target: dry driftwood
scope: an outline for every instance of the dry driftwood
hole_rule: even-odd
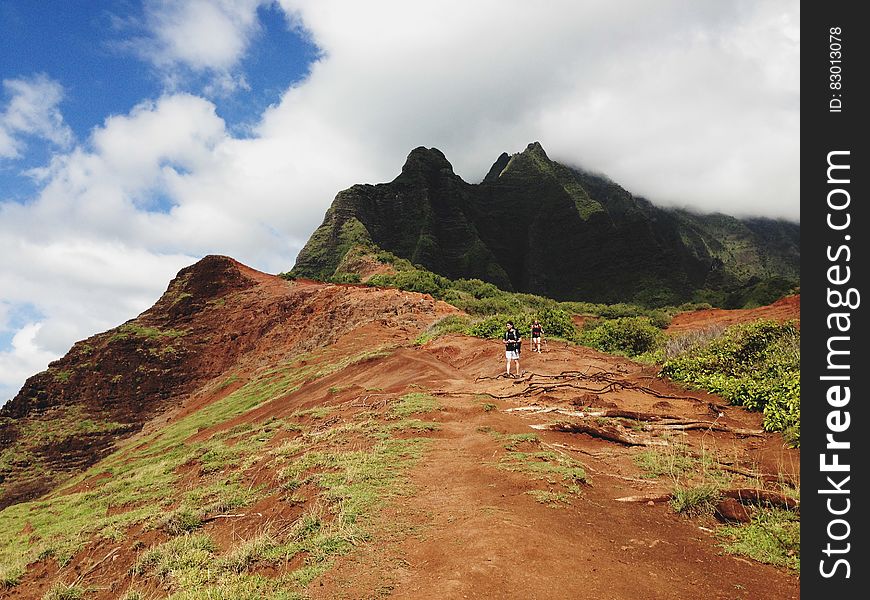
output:
[[[753,488],[734,488],[732,489],[723,490],[719,493],[724,497],[733,498],[743,503],[760,504],[769,504],[780,508],[784,508],[794,510],[799,507],[799,501],[791,497],[781,493],[768,490]]]
[[[756,430],[730,427],[713,421],[681,421],[673,423],[650,424],[648,428],[659,430],[709,430],[737,434],[735,435],[756,436],[764,436],[763,430]]]
[[[627,435],[619,431],[616,427],[605,425],[600,425],[587,422],[566,422],[562,421],[549,424],[537,425],[531,425],[532,428],[540,430],[546,430],[570,433],[584,433],[593,437],[629,446],[667,445],[667,442],[663,440],[646,440]]]
[[[793,498],[774,491],[752,488],[734,488],[719,490],[720,497],[737,499],[740,503],[760,505],[767,504],[791,510],[799,510],[799,502]],[[667,494],[641,495],[616,498],[618,502],[662,502],[669,501],[674,495],[669,493]]]
[[[533,414],[546,413],[550,413],[554,412],[562,415],[576,417],[589,417],[622,418],[640,421],[660,421],[664,419],[673,420],[680,420],[680,417],[672,415],[665,415],[620,409],[606,409],[595,411],[572,411],[553,406],[525,406],[508,409],[504,412],[529,412]]]
[[[751,479],[756,479],[770,483],[784,483],[796,487],[796,483],[793,477],[786,473],[773,474],[757,472],[727,464],[722,464],[718,467],[723,470],[745,476]]]
[[[616,498],[616,501],[621,502],[640,503],[641,502],[645,503],[650,502],[666,502],[671,500],[673,494],[667,493],[669,494],[657,494],[645,495],[629,496],[618,498]]]

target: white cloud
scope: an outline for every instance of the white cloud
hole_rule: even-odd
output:
[[[29,323],[18,331],[12,340],[12,349],[8,351],[0,351],[0,399],[12,397],[16,393],[26,378],[38,371],[44,369],[48,362],[57,357],[52,353],[42,349],[36,344],[35,339],[42,326],[42,323]]]
[[[41,74],[29,78],[9,79],[2,81],[5,92],[10,98],[5,108],[0,114],[0,158],[12,159],[21,157],[25,144],[21,137],[34,137],[43,139],[61,148],[67,148],[73,141],[73,134],[64,121],[58,105],[63,98],[63,89],[59,83]]]
[[[236,68],[259,29],[257,11],[260,6],[271,4],[273,0],[149,0],[145,6],[144,24],[147,34],[134,40],[131,45],[141,56],[156,67],[172,87],[180,86],[186,69],[196,73],[208,72],[214,76],[206,89],[211,94],[218,95],[228,93],[248,85],[243,75],[236,72]]]
[[[409,149],[420,144],[440,147],[464,177],[476,182],[501,151],[519,151],[530,141],[539,139],[554,158],[603,172],[633,191],[659,201],[744,214],[798,217],[799,5],[792,1],[741,3],[565,1],[548,4],[546,11],[529,2],[445,2],[423,5],[395,0],[345,4],[315,0],[281,0],[281,4],[307,27],[324,55],[305,84],[290,92],[264,123],[289,123],[309,109],[315,118],[339,127],[351,139],[363,140],[384,161],[378,175],[386,177]]]
[[[523,1],[444,2],[280,0],[290,22],[304,28],[322,52],[307,78],[287,90],[243,139],[231,134],[210,100],[174,91],[108,119],[82,144],[60,155],[38,173],[43,188],[27,204],[0,204],[0,255],[13,258],[0,265],[0,301],[12,307],[29,302],[45,316],[3,360],[62,355],[72,342],[134,316],[157,298],[177,269],[208,253],[227,254],[270,273],[288,269],[337,191],[354,184],[392,180],[410,149],[420,145],[439,147],[467,181],[478,181],[502,151],[519,152],[529,141],[540,140],[553,158],[603,172],[631,191],[656,201],[738,214],[798,217],[799,79],[799,3],[789,0],[748,3],[558,1],[543,8]],[[228,90],[245,80],[237,68],[256,35],[259,0],[238,2],[154,2],[147,4],[148,37],[137,42],[142,54],[169,76],[183,69],[209,73]],[[50,106],[47,131],[64,141],[57,99]],[[0,149],[16,143],[19,129],[0,128]]]

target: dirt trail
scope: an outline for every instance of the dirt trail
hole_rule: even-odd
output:
[[[361,598],[387,596],[394,598],[595,598],[619,600],[631,598],[799,598],[799,578],[783,570],[724,554],[713,535],[714,520],[690,519],[676,514],[665,504],[631,504],[615,501],[619,497],[668,491],[670,483],[642,479],[632,457],[644,449],[628,448],[585,435],[532,430],[529,426],[554,421],[551,415],[504,411],[537,404],[577,411],[578,390],[570,388],[536,396],[498,400],[481,395],[506,396],[527,388],[535,380],[475,379],[499,374],[497,343],[451,335],[416,352],[445,360],[467,376],[433,390],[442,402],[442,410],[427,417],[442,424],[423,460],[411,475],[416,492],[382,516],[386,521],[407,523],[409,536],[388,543],[368,545],[344,560],[313,591],[315,598]],[[560,486],[498,468],[507,453],[497,434],[525,434],[537,432],[541,442],[523,444],[522,451],[556,451],[582,463],[590,479],[578,495],[553,507],[535,500],[531,490],[560,491]],[[716,407],[717,417],[710,415],[711,396],[662,399],[659,395],[688,396],[683,389],[657,382],[657,395],[630,389],[598,394],[594,404],[678,415],[686,418],[709,419],[735,427],[759,429],[760,417],[732,407]],[[728,433],[693,431],[681,436],[690,447],[729,456],[739,464],[773,472],[785,468],[798,477],[799,453],[785,448],[775,436],[744,438]],[[584,349],[551,342],[549,353],[524,355],[524,370],[547,375],[572,370],[616,374],[627,383],[649,386],[649,378],[639,365]],[[400,370],[409,359],[396,355],[384,361]],[[498,408],[485,411],[484,401]]]

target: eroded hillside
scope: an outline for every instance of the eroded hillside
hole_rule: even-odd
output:
[[[54,590],[75,589],[85,598],[611,598],[799,598],[797,572],[728,553],[726,524],[748,520],[759,506],[798,510],[799,451],[785,447],[779,435],[761,432],[761,416],[658,379],[653,368],[574,345],[549,340],[541,354],[522,352],[522,378],[505,378],[502,346],[494,341],[452,334],[421,344],[415,342],[429,326],[457,309],[423,295],[395,290],[285,280],[255,271],[227,258],[210,257],[179,274],[157,305],[132,322],[80,344],[48,371],[30,380],[5,414],[3,431],[18,455],[29,451],[35,458],[25,466],[6,459],[6,507],[0,514],[0,595],[5,598],[40,598]],[[679,491],[712,484],[721,491],[710,511],[674,510]],[[34,433],[73,422],[76,414],[122,426],[89,438],[89,432],[61,428],[47,441]],[[81,439],[101,439],[91,452],[66,452]],[[29,485],[35,499],[8,494]],[[40,483],[40,471],[49,469],[51,479]]]

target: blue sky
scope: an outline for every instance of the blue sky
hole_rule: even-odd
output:
[[[735,214],[799,219],[799,1],[775,0],[700,3],[688,0],[554,0],[543,10],[523,0],[444,1],[439,2],[308,0],[0,0],[0,402],[14,395],[26,378],[66,352],[72,343],[133,318],[158,298],[177,271],[209,253],[226,254],[267,273],[287,270],[337,192],[353,184],[391,181],[414,146],[439,147],[466,181],[479,181],[502,151],[517,152],[536,139],[557,160],[607,174],[624,187],[659,204]]]
[[[0,0],[0,21],[3,25],[0,41],[0,73],[5,78],[44,75],[63,85],[63,98],[58,107],[76,140],[86,141],[91,129],[101,124],[107,116],[126,113],[143,99],[160,96],[165,86],[164,76],[159,69],[137,58],[137,50],[131,46],[132,41],[149,36],[146,9],[140,2],[90,0],[85,2]],[[247,129],[270,104],[275,104],[288,86],[304,77],[310,64],[317,56],[318,51],[300,30],[291,27],[284,12],[274,3],[257,7],[257,27],[249,51],[238,60],[237,72],[244,75],[246,85],[230,93],[209,93],[219,115],[234,132],[244,136]],[[0,164],[0,188],[4,200],[26,201],[37,189],[31,178],[19,176],[20,171],[43,165],[50,159],[52,148],[24,136],[27,149],[15,164]],[[207,88],[214,73],[209,70],[180,65],[177,88],[201,92]]]

